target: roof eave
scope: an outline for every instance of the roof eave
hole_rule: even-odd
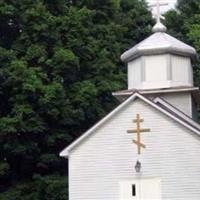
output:
[[[126,63],[131,61],[141,56],[157,55],[164,54],[173,54],[182,56],[189,57],[194,61],[198,60],[197,59],[197,57],[196,50],[191,48],[190,50],[185,50],[172,47],[163,47],[159,48],[139,49],[131,50],[131,49],[127,51],[121,55],[121,60]]]
[[[189,91],[194,92],[198,92],[199,94],[199,88],[197,87],[187,87],[183,88],[169,88],[159,89],[139,90],[141,89],[128,90],[113,92],[112,95],[115,96],[129,96],[133,94],[135,92],[139,92],[141,94],[153,94],[168,93],[183,92],[187,92]]]

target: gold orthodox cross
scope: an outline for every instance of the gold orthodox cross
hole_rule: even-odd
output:
[[[136,115],[136,119],[133,120],[134,123],[136,123],[136,129],[127,130],[127,133],[137,133],[137,140],[133,140],[133,144],[134,142],[137,146],[138,154],[141,154],[141,148],[146,148],[146,147],[141,141],[141,133],[144,132],[150,132],[150,129],[141,129],[140,124],[145,121],[139,117],[141,116],[138,114]]]

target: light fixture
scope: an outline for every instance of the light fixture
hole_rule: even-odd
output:
[[[135,170],[138,174],[141,170],[141,163],[137,160],[135,167]]]

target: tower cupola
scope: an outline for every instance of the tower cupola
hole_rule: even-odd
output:
[[[138,89],[136,90],[145,89],[150,89],[167,88],[185,86],[193,86],[193,73],[191,62],[193,60],[196,58],[196,50],[192,47],[167,34],[166,32],[167,28],[161,23],[160,18],[162,18],[160,11],[160,5],[158,0],[157,1],[157,8],[156,23],[152,30],[153,34],[144,40],[121,55],[121,60],[128,64],[128,89]]]
[[[147,38],[125,52],[121,56],[121,60],[127,64],[128,70],[128,89],[115,92],[112,94],[121,102],[136,91],[144,95],[152,100],[157,97],[163,98],[166,101],[186,114],[196,120],[196,107],[200,99],[199,89],[193,86],[193,73],[192,62],[196,60],[197,55],[196,50],[192,47],[166,33],[167,29],[161,22],[160,5],[159,0],[157,0],[157,16],[156,14],[157,21],[152,30],[153,33]]]
[[[128,89],[148,89],[165,88],[185,86],[193,86],[193,82],[192,69],[191,61],[196,58],[196,50],[192,47],[167,34],[165,26],[159,22],[153,28],[154,33],[149,37],[127,51],[121,55],[121,60],[128,64]]]

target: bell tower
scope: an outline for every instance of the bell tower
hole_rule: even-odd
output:
[[[153,34],[125,52],[121,55],[121,59],[128,67],[127,81],[128,89],[121,91],[115,92],[112,94],[121,101],[125,100],[125,99],[136,91],[152,99],[158,97],[158,96],[162,98],[173,106],[176,107],[190,117],[195,118],[196,103],[200,100],[200,96],[198,88],[194,87],[192,62],[195,62],[197,55],[196,50],[192,47],[173,37],[166,33],[167,29],[160,21],[160,13],[158,8],[157,18],[157,22],[152,30]]]
[[[123,62],[127,63],[128,67],[128,89],[151,89],[179,87],[193,87],[193,75],[191,61],[195,60],[196,53],[195,49],[189,46],[167,34],[165,32],[164,26],[159,28],[161,29],[156,29],[154,34],[134,47],[122,54],[121,58]]]

